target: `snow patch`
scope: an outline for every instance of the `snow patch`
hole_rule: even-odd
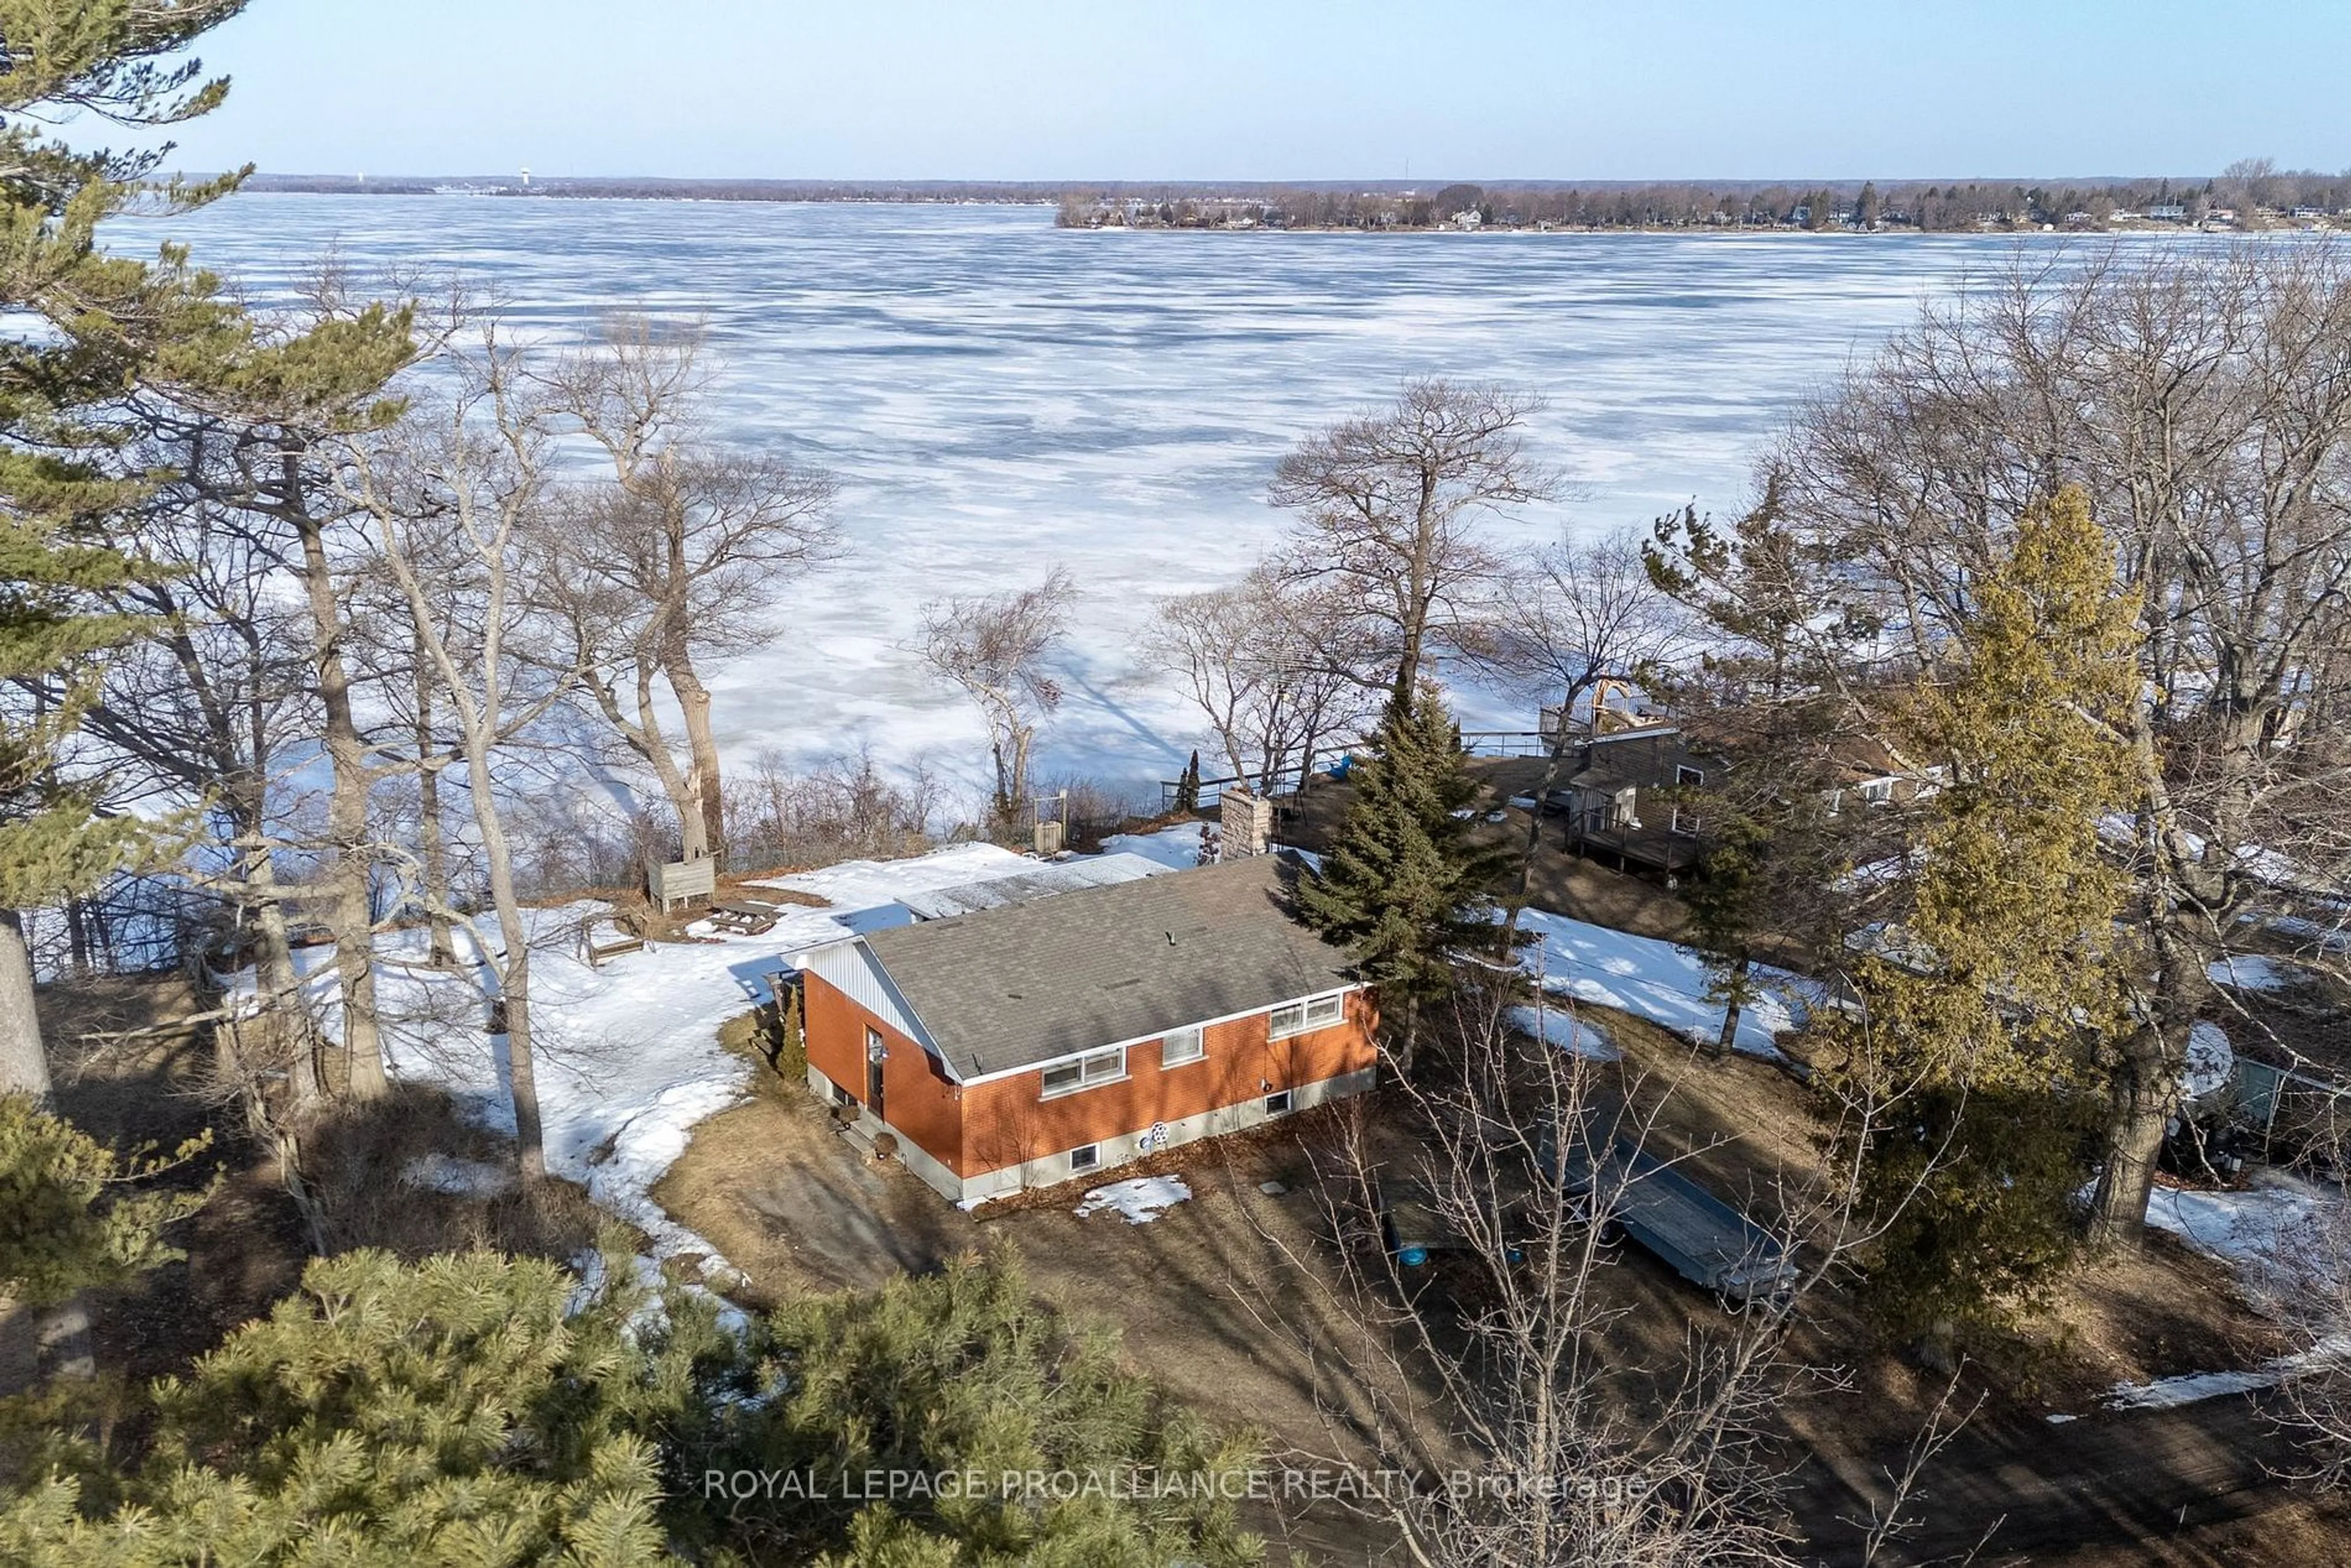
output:
[[[1604,1061],[1618,1060],[1620,1053],[1598,1024],[1586,1020],[1565,1008],[1522,1006],[1510,1009],[1507,1020],[1514,1028],[1534,1039],[1588,1060]]]
[[[1187,1200],[1194,1195],[1179,1176],[1135,1177],[1088,1191],[1074,1213],[1082,1218],[1107,1209],[1120,1213],[1131,1226],[1150,1223],[1176,1205]]]
[[[1522,951],[1520,961],[1545,992],[1614,1009],[1646,1019],[1695,1042],[1709,1043],[1719,1036],[1725,1013],[1723,1003],[1708,998],[1713,980],[1703,956],[1688,947],[1529,909],[1519,915],[1520,929],[1540,938]],[[1792,974],[1758,964],[1749,977],[1759,992],[1742,1011],[1734,1043],[1740,1053],[1778,1058],[1777,1037],[1800,1028],[1806,1016],[1803,982]]]
[[[2153,1189],[2147,1223],[2176,1234],[2191,1248],[2259,1273],[2275,1270],[2282,1259],[2306,1246],[2315,1226],[2333,1208],[2333,1200],[2318,1189],[2280,1171],[2262,1171],[2253,1186],[2242,1191],[2195,1191],[2162,1186]]]
[[[1146,833],[1111,835],[1102,841],[1106,853],[1138,855],[1171,869],[1190,869],[1200,864],[1201,843],[1208,824],[1197,821],[1178,823]]]
[[[2170,1408],[2217,1397],[2259,1392],[2298,1375],[2339,1365],[2351,1356],[2351,1337],[2338,1336],[2325,1340],[2304,1352],[2273,1360],[2253,1369],[2185,1375],[2137,1385],[2118,1385],[2103,1396],[2101,1403],[2109,1409],[2153,1409]]]

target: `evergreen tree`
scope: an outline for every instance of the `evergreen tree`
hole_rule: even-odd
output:
[[[163,1241],[165,1228],[194,1212],[208,1196],[203,1192],[131,1193],[123,1188],[193,1158],[209,1145],[209,1136],[190,1141],[166,1158],[140,1154],[125,1160],[54,1115],[40,1111],[30,1095],[0,1094],[0,1296],[37,1304],[60,1301],[86,1287],[114,1284],[181,1256]]]
[[[108,545],[107,519],[137,501],[145,486],[108,462],[120,440],[109,417],[125,391],[171,346],[211,332],[225,313],[169,255],[155,267],[101,255],[94,243],[96,225],[141,196],[184,209],[222,194],[233,182],[157,189],[143,183],[168,148],[133,155],[74,151],[39,129],[82,112],[138,128],[177,124],[215,108],[227,87],[180,56],[193,40],[241,9],[243,0],[0,0],[6,68],[0,76],[0,155],[10,173],[0,188],[0,308],[42,326],[0,336],[0,682],[38,682],[62,692],[62,700],[0,715],[0,1090],[47,1091],[18,912],[90,886],[134,857],[145,835],[135,821],[98,819],[88,794],[60,782],[57,761],[100,653],[130,636],[136,623],[93,610],[92,595],[128,578],[133,563]]]
[[[1765,866],[1771,852],[1770,834],[1761,823],[1744,814],[1708,814],[1707,851],[1698,875],[1681,890],[1694,945],[1708,961],[1709,998],[1725,1006],[1725,1016],[1713,1046],[1716,1056],[1726,1057],[1733,1051],[1743,1011],[1755,998],[1757,988],[1752,977],[1754,944],[1760,925],[1768,916],[1760,898],[1766,887]]]
[[[1373,739],[1371,752],[1350,771],[1356,794],[1320,868],[1301,878],[1297,895],[1301,914],[1309,925],[1348,948],[1387,1001],[1404,1003],[1405,1038],[1402,1056],[1408,1067],[1419,1005],[1451,992],[1458,954],[1491,946],[1496,935],[1489,890],[1509,866],[1506,847],[1473,845],[1470,808],[1479,791],[1465,771],[1457,728],[1441,697],[1424,684],[1409,706],[1392,705]]]
[[[1200,756],[1196,747],[1191,753],[1186,766],[1179,776],[1175,804],[1175,809],[1178,813],[1190,814],[1197,810],[1201,775]]]
[[[53,1471],[0,1513],[0,1559],[43,1568],[142,1568],[213,1563],[522,1563],[556,1561],[621,1567],[664,1559],[655,1448],[646,1434],[685,1384],[693,1351],[677,1333],[632,1334],[633,1293],[606,1290],[575,1304],[576,1280],[551,1263],[479,1253],[405,1265],[383,1252],[359,1251],[311,1263],[299,1293],[235,1333],[187,1376],[155,1385],[152,1451],[138,1472],[105,1482]]]
[[[2074,1247],[2071,1197],[2089,1177],[2101,1046],[2122,1024],[2126,1006],[2115,923],[2124,905],[2125,875],[2103,852],[2100,822],[2137,804],[2132,760],[2109,721],[2137,696],[2136,597],[2117,590],[2115,559],[2081,492],[2070,488],[2026,511],[2007,553],[1983,573],[1957,647],[1914,688],[1900,717],[1919,755],[1939,758],[1945,771],[1899,873],[1909,904],[1889,952],[1864,958],[1855,973],[1867,1019],[1832,1025],[1846,1051],[1823,1076],[1834,1091],[1892,1108],[1865,1150],[1865,1197],[1898,1218],[1877,1247],[1871,1281],[1881,1310],[1903,1329],[1943,1346],[1962,1326],[2006,1322],[2039,1303]]]
[[[1151,1568],[1178,1561],[1228,1568],[1262,1561],[1263,1545],[1238,1529],[1231,1500],[1253,1455],[1249,1443],[1215,1431],[1158,1389],[1119,1367],[1115,1333],[1040,1310],[1009,1248],[955,1260],[937,1276],[896,1279],[879,1291],[805,1297],[787,1303],[768,1322],[760,1385],[778,1396],[724,1406],[711,1433],[683,1447],[690,1469],[672,1487],[699,1486],[704,1469],[745,1469],[815,1476],[833,1493],[797,1511],[703,1510],[698,1541],[727,1546],[756,1561],[816,1561],[831,1568],[908,1568],[912,1565],[1068,1564],[1071,1568]],[[936,1496],[841,1497],[834,1478],[870,1472],[981,1477],[982,1485]],[[1006,1474],[1068,1477],[1073,1497],[1030,1496],[998,1484]],[[1154,1477],[1186,1482],[1183,1490],[1135,1486]]]
[[[653,1298],[615,1254],[591,1286],[549,1261],[477,1253],[403,1264],[383,1252],[358,1251],[311,1264],[299,1291],[152,1395],[148,1452],[126,1471],[89,1439],[53,1437],[29,1486],[0,1504],[0,1561],[39,1568],[180,1568],[199,1563],[516,1564],[631,1565],[677,1561],[819,1563],[844,1568],[1150,1568],[1178,1560],[1223,1568],[1262,1561],[1263,1546],[1237,1527],[1233,1507],[1253,1452],[1119,1366],[1115,1334],[1039,1309],[1008,1249],[873,1291],[797,1298],[768,1320],[726,1329],[709,1298],[671,1289]],[[710,1485],[711,1472],[788,1477],[790,1484],[751,1501]],[[1069,1497],[1001,1486],[1007,1471],[1092,1483]],[[858,1496],[868,1471],[896,1472],[907,1484],[893,1498]]]

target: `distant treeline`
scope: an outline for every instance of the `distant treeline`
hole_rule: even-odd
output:
[[[1980,229],[2081,228],[2135,223],[2249,227],[2332,223],[2351,214],[2351,175],[2274,171],[2263,163],[2236,164],[2219,177],[2120,179],[2026,184],[2001,181],[1713,185],[1674,183],[1581,186],[1452,184],[1430,192],[1304,187],[1217,193],[1186,188],[1062,193],[1057,222],[1064,226],[1396,230],[1462,229],[1737,229],[1964,231]]]
[[[2335,223],[2351,214],[2351,175],[2276,170],[2264,161],[2245,161],[2214,176],[2120,178],[2026,183],[2012,181],[1520,183],[1418,187],[1403,182],[1270,183],[746,180],[470,176],[256,175],[246,188],[265,192],[355,194],[472,193],[517,197],[806,202],[1053,204],[1062,226],[1403,230],[1453,228],[1615,229],[1693,228],[1958,231],[1990,228],[2081,228],[2135,223],[2249,227]]]

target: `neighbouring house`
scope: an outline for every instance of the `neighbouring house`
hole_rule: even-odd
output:
[[[1693,749],[1688,737],[1676,725],[1648,722],[1607,733],[1592,734],[1574,750],[1572,773],[1546,797],[1546,807],[1567,817],[1567,844],[1627,872],[1638,868],[1677,876],[1703,859],[1702,820],[1695,793],[1707,785],[1708,771],[1722,767],[1718,759]]]
[[[809,1088],[872,1136],[890,1134],[905,1166],[951,1200],[967,1203],[1093,1174],[1168,1146],[1233,1132],[1374,1085],[1376,1003],[1343,952],[1297,922],[1290,898],[1300,868],[1287,856],[1270,855],[1094,887],[856,936],[799,954]]]

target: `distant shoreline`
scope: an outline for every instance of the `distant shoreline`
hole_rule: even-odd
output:
[[[1056,207],[1055,226],[1073,230],[1182,230],[1314,234],[1634,234],[1874,237],[1890,235],[2173,235],[2351,230],[2351,175],[2230,172],[2218,178],[2101,178],[2066,183],[1938,182],[1518,182],[1489,188],[1458,183],[1433,189],[1403,182],[1273,183],[743,180],[500,175],[391,176],[256,173],[243,187],[251,193],[627,201]]]

